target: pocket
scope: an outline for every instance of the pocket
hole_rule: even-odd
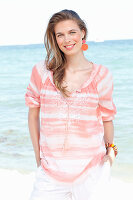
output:
[[[111,165],[109,160],[105,162],[104,161],[104,165],[107,165],[110,169],[111,167]]]
[[[40,164],[40,166],[36,168],[35,175],[36,176],[37,176],[40,170],[41,166]]]
[[[110,163],[111,162],[107,161],[103,163],[103,171],[110,171],[111,167]]]
[[[107,181],[110,180],[111,172],[111,166],[109,161],[106,161],[105,163],[104,161],[102,173],[103,178]]]

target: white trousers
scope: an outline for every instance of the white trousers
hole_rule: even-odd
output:
[[[104,163],[104,164],[97,167],[95,169],[91,175],[89,174],[86,178],[82,183],[73,183],[66,185],[60,182],[58,183],[54,182],[44,171],[41,166],[37,168],[34,186],[31,195],[30,200],[100,200],[107,199],[109,186],[111,177],[110,174],[110,169],[111,169],[109,161],[108,161]],[[110,189],[109,192],[110,194]]]

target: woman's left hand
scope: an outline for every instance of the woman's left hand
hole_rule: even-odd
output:
[[[111,167],[113,163],[113,160],[110,155],[105,155],[102,160],[103,165],[105,161],[106,162],[109,162]]]
[[[113,163],[115,158],[115,154],[113,149],[112,148],[111,146],[110,149],[109,147],[105,156],[104,156],[102,161],[104,165],[104,162],[110,162],[110,165],[111,167]]]

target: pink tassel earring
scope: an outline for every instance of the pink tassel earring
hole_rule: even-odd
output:
[[[86,40],[82,40],[83,43],[81,48],[84,52],[85,51],[88,49],[88,45],[84,43],[86,43]]]

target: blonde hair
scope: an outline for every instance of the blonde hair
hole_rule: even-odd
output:
[[[47,69],[53,71],[53,80],[55,85],[60,91],[64,97],[69,97],[69,95],[67,93],[66,87],[64,87],[63,88],[62,83],[64,76],[65,72],[65,68],[64,66],[66,62],[66,59],[64,54],[59,48],[56,39],[54,29],[56,24],[62,21],[69,20],[73,20],[76,22],[80,29],[85,31],[85,35],[83,39],[86,39],[87,35],[87,30],[86,25],[84,22],[75,11],[66,9],[52,15],[52,16],[49,21],[47,27],[44,38],[44,42],[47,54],[46,58],[45,59]]]

